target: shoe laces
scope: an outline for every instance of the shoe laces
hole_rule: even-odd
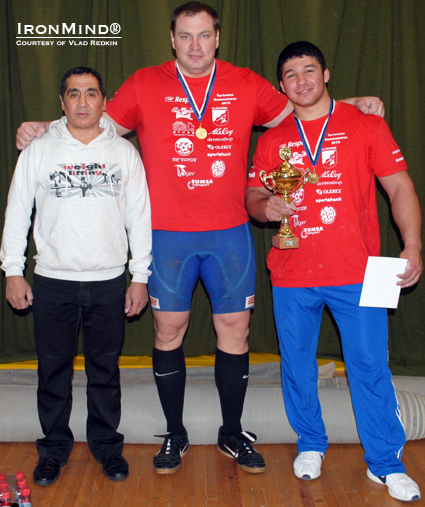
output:
[[[248,439],[242,432],[240,435],[234,437],[235,439],[235,445],[238,456],[242,457],[248,455],[252,455],[257,454],[257,452],[253,447],[251,443]]]
[[[322,461],[323,457],[322,453],[314,451],[303,451],[299,456],[299,461],[305,464],[308,464],[315,463],[318,461]]]
[[[160,453],[165,453],[163,454],[170,455],[179,454],[181,450],[183,450],[186,444],[186,437],[178,435],[171,435],[165,434],[167,435],[154,435],[165,439],[161,449]]]

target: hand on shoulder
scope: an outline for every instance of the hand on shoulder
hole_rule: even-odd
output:
[[[41,138],[48,129],[48,124],[45,122],[23,122],[18,129],[16,137],[16,145],[19,150],[22,150],[28,147],[35,138]]]

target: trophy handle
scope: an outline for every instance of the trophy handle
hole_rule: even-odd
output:
[[[263,170],[261,170],[259,174],[260,179],[266,188],[271,191],[274,192],[276,188],[275,183],[271,175],[267,175],[267,173]],[[273,182],[272,183],[272,185],[270,185],[269,181]]]

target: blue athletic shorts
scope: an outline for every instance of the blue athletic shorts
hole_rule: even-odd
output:
[[[154,230],[153,235],[152,263],[150,268],[152,272],[148,282],[151,305],[154,310],[182,312],[190,310],[192,295],[199,276],[210,298],[213,313],[218,314],[238,312],[253,308],[254,302],[256,269],[254,244],[250,224],[246,223],[234,228],[215,231],[193,232],[181,232]]]

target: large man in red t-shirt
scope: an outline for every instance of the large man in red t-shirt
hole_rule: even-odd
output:
[[[151,199],[153,232],[153,261],[149,287],[155,327],[155,344],[153,354],[153,368],[161,402],[167,421],[167,433],[161,451],[153,458],[157,473],[174,473],[180,465],[182,455],[188,450],[188,440],[183,421],[183,404],[185,384],[185,362],[182,343],[189,322],[191,297],[196,280],[201,277],[210,297],[217,340],[215,371],[224,424],[219,430],[218,447],[223,454],[235,459],[242,469],[256,473],[265,471],[264,459],[252,446],[256,435],[242,431],[240,422],[248,379],[249,364],[248,347],[248,325],[254,302],[255,278],[255,254],[247,213],[244,206],[248,146],[253,125],[275,126],[292,111],[292,104],[268,82],[248,69],[241,69],[214,58],[219,42],[219,17],[213,9],[201,2],[191,2],[176,9],[172,14],[171,40],[177,59],[158,66],[139,70],[125,82],[107,105],[107,118],[113,122],[121,135],[136,129],[146,171]],[[18,131],[18,149],[35,134],[40,137],[45,128],[42,124],[27,123]],[[381,103],[367,98],[358,102],[358,106],[367,112],[381,111]]]
[[[391,496],[406,501],[420,499],[420,493],[416,483],[406,475],[404,466],[400,461],[405,438],[388,363],[388,330],[386,308],[359,307],[360,294],[368,256],[378,256],[380,247],[375,185],[374,178],[378,178],[390,199],[394,218],[400,229],[405,247],[400,256],[408,260],[408,266],[397,284],[404,288],[418,282],[423,267],[421,256],[421,215],[419,202],[402,156],[384,120],[376,116],[365,116],[351,106],[331,99],[326,86],[330,76],[320,49],[307,42],[297,42],[284,49],[279,58],[278,73],[282,89],[294,105],[295,111],[277,127],[265,133],[258,142],[248,185],[246,200],[248,212],[258,221],[278,221],[284,213],[293,215],[293,227],[299,239],[299,249],[271,249],[268,260],[273,288],[274,310],[281,354],[283,395],[288,419],[298,436],[298,455],[294,463],[295,476],[307,480],[319,477],[323,458],[328,445],[317,390],[318,373],[316,355],[323,306],[328,305],[339,327],[358,430],[364,449],[370,480],[387,485]],[[309,168],[315,176],[293,196],[295,204],[288,204],[263,186],[258,174],[262,169],[267,173],[281,163],[279,152],[283,147],[292,148],[292,163],[299,168]]]

